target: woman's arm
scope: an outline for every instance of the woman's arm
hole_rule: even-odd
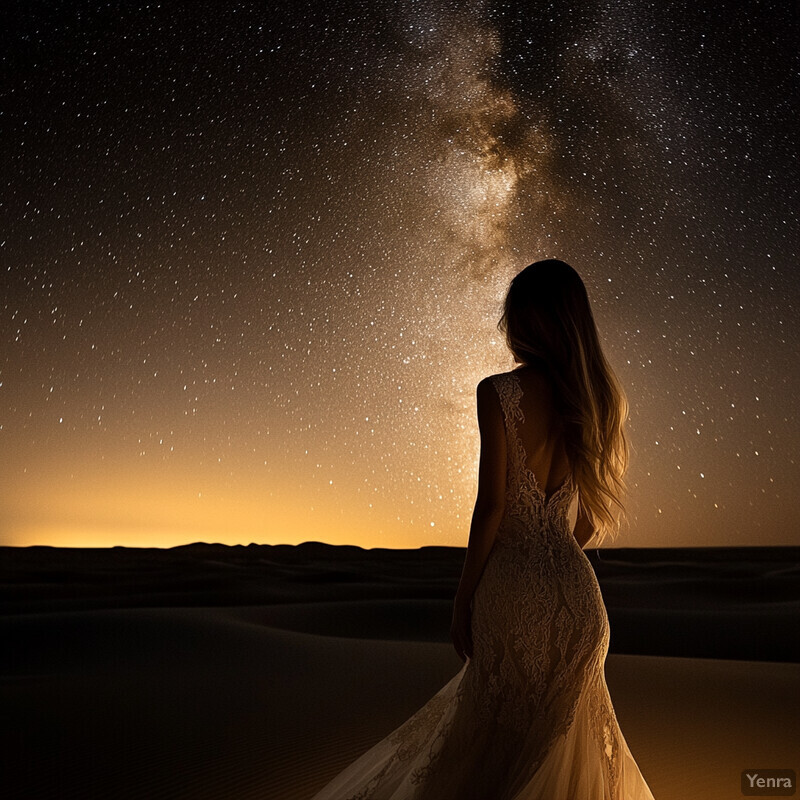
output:
[[[477,386],[477,413],[480,436],[480,454],[477,496],[471,523],[467,553],[456,597],[456,606],[468,607],[479,581],[492,546],[503,514],[505,501],[506,461],[506,442],[502,410],[497,393],[489,378],[485,378]]]

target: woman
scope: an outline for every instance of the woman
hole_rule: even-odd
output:
[[[603,355],[584,283],[573,268],[559,260],[546,260],[529,265],[512,280],[499,324],[518,368],[480,380],[477,389],[477,408],[481,445],[477,494],[466,557],[454,605],[451,637],[464,666],[422,709],[338,775],[312,799],[316,800],[654,800],[617,723],[603,674],[609,641],[608,619],[596,577],[583,549],[591,539],[597,544],[616,534],[623,513],[624,474],[628,463],[628,445],[624,429],[627,401]],[[568,512],[576,496],[579,510],[574,530],[570,530]]]

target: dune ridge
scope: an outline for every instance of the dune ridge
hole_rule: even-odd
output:
[[[0,548],[0,614],[16,615],[112,608],[208,607],[266,607],[270,625],[314,633],[375,638],[447,642],[452,601],[464,559],[465,549],[435,546],[409,550],[373,549],[308,542],[298,545],[228,545],[198,543],[167,549]],[[787,633],[800,627],[800,547],[735,547],[727,548],[608,548],[586,551],[600,584],[611,621],[611,653],[790,662],[800,661],[800,639]]]

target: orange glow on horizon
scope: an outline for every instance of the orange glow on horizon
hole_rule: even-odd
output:
[[[318,491],[309,497],[288,485],[265,488],[254,482],[248,486],[208,486],[208,481],[184,474],[183,481],[155,470],[152,474],[129,476],[124,480],[110,472],[103,475],[87,474],[69,481],[50,479],[51,491],[42,499],[36,483],[5,502],[10,511],[3,530],[3,543],[10,546],[97,547],[125,546],[167,548],[197,542],[228,544],[297,544],[310,541],[373,547],[414,548],[432,543],[417,530],[400,522],[392,525],[384,507],[360,513],[354,503],[347,512],[341,504],[343,490],[324,498]],[[196,491],[197,484],[206,490]]]

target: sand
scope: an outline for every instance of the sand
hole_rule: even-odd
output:
[[[345,765],[407,718],[459,669],[460,662],[449,644],[332,637],[279,629],[258,623],[260,608],[129,609],[29,615],[0,621],[3,640],[16,646],[3,657],[4,798],[273,798],[277,800],[305,800]],[[607,680],[623,732],[657,800],[730,800],[739,796],[740,771],[748,767],[800,767],[800,664],[613,655],[606,661]]]

